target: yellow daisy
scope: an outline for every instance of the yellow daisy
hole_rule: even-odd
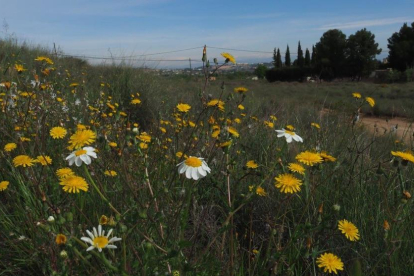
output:
[[[289,163],[288,168],[290,171],[298,173],[302,175],[306,174],[305,173],[305,169],[301,164],[297,163]]]
[[[65,178],[69,176],[73,176],[74,174],[74,173],[71,169],[66,167],[67,168],[63,168],[59,169],[56,171],[56,175],[60,178]]]
[[[6,190],[9,184],[9,181],[1,181],[0,184],[0,191],[2,191]]]
[[[307,151],[301,153],[296,156],[296,160],[306,165],[312,166],[316,164],[321,163],[323,162],[323,158],[317,153]]]
[[[91,130],[83,129],[81,130],[77,130],[70,138],[69,144],[70,143],[71,144],[69,147],[70,150],[77,149],[79,149],[86,145],[89,145],[95,142],[96,138],[96,133]]]
[[[300,186],[302,185],[302,181],[298,179],[291,174],[282,174],[276,177],[275,178],[276,182],[274,187],[279,188],[282,193],[295,193],[301,190]]]
[[[391,154],[394,156],[399,157],[406,161],[410,161],[410,162],[414,163],[414,157],[411,153],[398,151],[394,152],[396,151],[391,151]]]
[[[365,99],[368,104],[372,107],[374,107],[375,103],[375,100],[371,97],[366,97]]]
[[[251,160],[247,162],[246,165],[247,168],[254,169],[258,168],[258,164],[253,160]]]
[[[30,157],[26,155],[19,155],[13,159],[13,163],[14,167],[22,166],[25,167],[29,167],[34,165],[35,160]]]
[[[360,93],[356,92],[352,93],[352,96],[357,99],[360,99],[362,97]]]
[[[338,222],[338,229],[351,241],[355,241],[359,240],[359,231],[357,227],[352,223],[344,219]]]
[[[87,190],[88,192],[88,185],[85,179],[79,176],[73,175],[69,176],[65,177],[67,178],[61,178],[59,184],[63,186],[63,190],[66,192],[71,193],[79,193],[81,189],[82,190],[86,192]]]
[[[44,166],[46,166],[52,164],[52,159],[48,156],[37,156],[37,157],[34,162],[39,163]]]
[[[191,106],[187,104],[181,103],[176,106],[176,107],[180,112],[187,113],[191,108]]]
[[[334,273],[337,274],[337,270],[343,270],[344,265],[340,258],[335,255],[331,253],[324,253],[317,258],[316,263],[317,263],[319,268],[323,268],[324,272]]]
[[[259,186],[259,187],[256,188],[256,194],[260,196],[266,196],[267,194],[263,188]]]
[[[230,62],[234,64],[236,64],[236,60],[235,59],[231,54],[227,53],[221,53],[221,55],[225,58],[225,62],[227,63]]]
[[[328,162],[335,162],[336,160],[336,158],[328,154],[326,153],[328,152],[323,151],[319,154],[323,159],[323,161]]]
[[[58,234],[55,239],[56,244],[58,245],[62,245],[66,244],[67,240],[67,237],[63,234]]]
[[[9,152],[10,152],[17,148],[17,145],[14,143],[9,143],[4,146],[4,151]]]
[[[50,131],[50,136],[54,139],[61,139],[65,137],[67,133],[67,130],[65,128],[61,127],[53,127]]]
[[[229,132],[232,136],[236,137],[239,137],[240,136],[237,130],[234,128],[230,126],[228,127],[227,128],[228,134]]]
[[[234,92],[236,93],[240,93],[240,94],[248,92],[248,89],[244,87],[236,87],[235,89],[234,87]]]

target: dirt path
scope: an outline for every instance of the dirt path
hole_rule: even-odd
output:
[[[403,136],[405,141],[409,140],[413,134],[414,130],[414,124],[406,119],[405,118],[397,117],[390,119],[381,118],[362,115],[361,118],[361,123],[365,125],[370,131],[375,131],[375,127],[378,128],[378,133],[381,135],[385,133],[396,133],[397,137],[401,139]]]

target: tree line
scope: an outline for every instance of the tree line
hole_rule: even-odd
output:
[[[347,38],[345,34],[340,30],[336,29],[329,30],[325,32],[317,43],[313,45],[311,51],[307,47],[304,53],[299,40],[297,51],[297,57],[292,63],[289,45],[287,45],[283,63],[280,48],[274,49],[273,58],[273,68],[269,70],[264,70],[263,66],[256,71],[261,72],[270,81],[296,81],[301,80],[308,76],[316,76],[321,79],[330,80],[336,78],[348,77],[354,80],[359,80],[370,75],[376,68],[391,68],[403,72],[407,70],[413,70],[414,64],[414,21],[411,26],[406,23],[401,27],[400,31],[393,34],[388,40],[388,44],[389,54],[386,63],[382,63],[375,58],[383,51],[375,40],[375,35],[364,28],[351,35]]]

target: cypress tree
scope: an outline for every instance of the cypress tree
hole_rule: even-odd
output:
[[[279,68],[277,66],[277,57],[276,48],[274,48],[273,55],[273,64],[275,68]]]
[[[304,65],[306,66],[310,66],[311,62],[310,53],[307,47],[306,49],[305,56]]]
[[[277,49],[276,62],[276,68],[280,68],[282,67],[282,63],[281,56],[279,48]]]
[[[289,47],[287,44],[287,49],[285,55],[285,65],[286,67],[290,67],[291,63],[290,52]]]
[[[316,62],[316,50],[314,44],[312,47],[311,63],[312,66],[315,66]]]
[[[304,60],[303,51],[302,51],[300,42],[300,40],[298,44],[297,57],[297,64],[299,67],[303,67],[304,65]]]

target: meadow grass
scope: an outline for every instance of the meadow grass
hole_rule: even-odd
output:
[[[409,117],[413,90],[409,84],[382,85],[363,83],[287,84],[232,80],[221,77],[205,86],[204,78],[166,78],[124,65],[91,66],[75,60],[56,58],[45,50],[24,51],[12,41],[2,41],[0,52],[1,111],[0,142],[1,149],[0,186],[0,269],[6,275],[276,275],[323,275],[328,263],[319,262],[323,253],[331,253],[341,259],[331,267],[340,275],[412,275],[414,264],[412,249],[414,243],[412,194],[414,157],[408,152],[412,150],[412,135],[403,141],[393,133],[370,132],[352,118],[358,108],[368,113]],[[212,171],[198,181],[179,173],[177,165],[191,156],[202,157]],[[95,243],[92,250],[86,251],[90,244],[81,239],[100,224],[104,230],[114,229],[111,236],[123,239],[112,243],[118,248],[111,249]],[[66,158],[73,151],[78,153],[85,146],[93,146],[97,155],[88,165],[70,166]],[[275,130],[288,129],[291,124],[304,143],[277,138]],[[339,221],[350,221],[359,231],[348,230],[351,240],[338,229]],[[276,182],[283,175],[290,175],[292,181],[284,181],[282,186],[295,189],[285,194]],[[305,165],[299,154],[309,150],[315,160]],[[63,187],[85,187],[80,179],[87,183],[87,191],[68,193]],[[299,163],[304,169],[304,175],[290,170],[289,163]],[[68,167],[78,178],[57,174],[57,170]],[[60,139],[52,130],[56,126],[67,131]],[[363,99],[367,96],[373,97],[377,103],[372,107]],[[236,94],[233,89],[242,86],[250,91]],[[19,73],[14,64],[22,64],[26,70]],[[351,96],[356,90],[363,95],[359,100]],[[40,55],[51,59],[36,60]],[[47,155],[52,162],[42,162]],[[25,155],[28,159],[15,159]]]

